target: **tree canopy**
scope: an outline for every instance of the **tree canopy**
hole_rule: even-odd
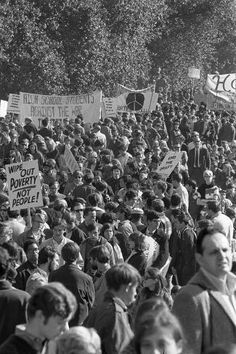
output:
[[[16,93],[20,91],[50,94],[76,94],[102,87],[106,95],[114,94],[117,82],[135,88],[143,87],[158,77],[161,68],[168,82],[175,90],[188,84],[187,72],[188,66],[195,66],[201,69],[202,81],[208,72],[218,71],[223,73],[236,71],[236,0],[41,0],[4,0],[0,6],[0,80],[0,97],[6,100],[9,93]]]

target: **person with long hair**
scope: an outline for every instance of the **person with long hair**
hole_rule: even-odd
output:
[[[169,308],[171,308],[173,303],[171,296],[167,289],[167,283],[165,279],[160,273],[160,272],[157,268],[153,267],[149,267],[146,271],[143,278],[143,286],[140,292],[137,297],[136,306],[138,306],[146,300],[155,297],[161,297],[166,303]]]
[[[176,317],[168,310],[162,309],[158,314],[154,312],[150,312],[144,317],[140,321],[136,326],[136,330],[134,340],[135,349],[137,354],[179,354],[183,353],[183,333],[180,325]]]
[[[112,246],[114,253],[115,261],[116,265],[117,263],[121,263],[124,261],[123,257],[122,252],[117,239],[115,236],[114,232],[114,228],[111,223],[105,223],[102,227],[100,231],[100,235],[104,237]]]

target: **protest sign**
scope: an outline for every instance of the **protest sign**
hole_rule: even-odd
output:
[[[200,102],[205,102],[207,106],[207,109],[221,111],[221,110],[232,111],[236,111],[236,74],[218,75],[208,75],[204,89],[196,94],[194,98],[196,103],[200,105]]]
[[[223,92],[230,92],[236,95],[236,73],[232,73],[228,74],[224,74],[222,75],[217,74],[213,74],[207,75],[207,81],[206,85],[211,89],[214,91]]]
[[[92,123],[99,121],[101,112],[101,107],[102,91],[95,91],[90,93],[81,95],[65,96],[49,95],[45,95],[26,93],[20,92],[20,118],[23,122],[25,117],[31,117],[33,121],[36,125],[40,126],[43,118],[48,117],[52,124],[56,121],[63,122],[63,119],[68,118],[75,118],[78,114],[82,114],[85,123],[88,122]]]
[[[77,170],[79,169],[78,164],[74,156],[68,147],[66,145],[65,150],[63,156],[63,160],[64,160],[66,165],[72,174],[75,170]]]
[[[131,89],[122,85],[118,84],[118,93],[117,97],[108,98],[104,98],[103,100],[105,108],[106,114],[114,116],[118,112],[139,112],[141,113],[150,112],[156,109],[156,106],[158,97],[158,93],[155,92],[155,85],[152,85],[144,89],[139,90]]]
[[[189,67],[188,70],[188,77],[192,79],[200,79],[200,69],[193,67]]]
[[[105,98],[104,96],[103,101],[103,118],[106,117],[115,117],[116,115],[116,100],[113,98]]]
[[[7,180],[9,191],[10,206],[10,210],[14,210],[25,209],[31,207],[38,207],[43,206],[42,194],[41,187],[38,164],[38,160],[34,160],[32,161],[28,161],[6,165]]]
[[[20,95],[16,94],[9,94],[8,102],[7,113],[8,113],[20,114],[20,108],[19,104],[20,100]]]
[[[157,169],[157,173],[161,175],[162,177],[166,179],[171,173],[174,169],[177,164],[181,161],[182,153],[183,152],[179,152],[169,151],[166,155],[165,157],[158,168]]]
[[[1,117],[5,117],[7,113],[7,108],[8,102],[3,100],[0,100],[0,115]]]

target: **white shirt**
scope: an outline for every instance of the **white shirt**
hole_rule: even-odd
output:
[[[180,183],[178,188],[175,189],[175,191],[179,194],[181,198],[183,203],[186,205],[187,210],[188,212],[189,206],[189,195],[187,189]]]

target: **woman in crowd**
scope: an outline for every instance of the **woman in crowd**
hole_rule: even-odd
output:
[[[112,245],[115,259],[116,265],[117,263],[121,263],[124,261],[120,246],[119,245],[118,241],[115,236],[114,233],[114,227],[109,223],[105,223],[101,229],[100,234],[102,236]]]
[[[179,354],[183,353],[183,335],[181,327],[177,319],[168,310],[164,309],[157,314],[149,312],[136,324],[136,330],[134,340],[136,352],[138,354]]]

